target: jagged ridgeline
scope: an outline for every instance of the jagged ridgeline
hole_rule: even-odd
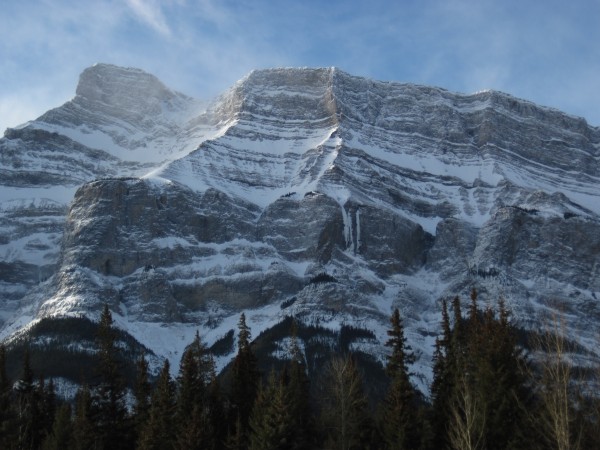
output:
[[[408,341],[415,353],[412,379],[424,393],[428,393],[435,337],[439,332],[440,300],[478,288],[483,303],[505,298],[516,324],[526,330],[543,327],[545,313],[562,312],[567,332],[578,341],[580,363],[596,359],[600,285],[600,130],[581,119],[494,91],[463,95],[432,87],[368,80],[333,69],[277,69],[252,72],[213,102],[201,102],[171,90],[142,70],[98,64],[83,71],[74,99],[17,128],[7,130],[0,142],[0,281],[1,335],[9,350],[27,341],[33,352],[58,342],[85,360],[88,320],[97,321],[103,305],[108,304],[132,354],[147,350],[156,371],[165,357],[174,369],[197,330],[208,346],[216,346],[217,369],[225,368],[235,354],[232,330],[243,311],[254,336],[274,334],[266,348],[274,359],[286,340],[273,331],[288,315],[307,327],[319,326],[338,336],[347,326],[372,333],[338,348],[369,355],[377,362],[385,361],[386,326],[393,307],[401,309]],[[59,329],[77,318],[79,332],[43,330],[51,322]],[[73,369],[60,375],[58,366],[47,373],[78,383]]]

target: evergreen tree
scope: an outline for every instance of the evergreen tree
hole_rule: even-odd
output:
[[[169,361],[166,359],[161,370],[152,398],[149,416],[149,419],[143,431],[138,447],[139,449],[150,450],[166,450],[174,448],[175,442],[175,424],[174,420],[176,407],[175,399],[175,384],[171,378]]]
[[[267,385],[260,388],[250,420],[250,450],[292,450],[294,441],[294,419],[290,405],[289,392],[282,377],[277,377],[275,371],[271,371]]]
[[[217,395],[218,385],[213,360],[207,348],[202,342],[197,332],[194,340],[184,353],[181,361],[178,379],[178,395],[177,408],[179,433],[178,434],[178,448],[185,449],[207,449],[216,448],[221,437],[217,431],[223,427],[215,421],[222,421],[223,417],[216,404],[221,398],[214,399],[213,396]]]
[[[452,333],[446,300],[442,300],[442,337],[436,338],[433,359],[433,381],[431,387],[431,397],[432,401],[431,416],[431,428],[433,436],[433,443],[432,447],[436,449],[443,449],[448,448],[446,429],[450,414],[450,402],[452,390],[452,373],[450,360],[452,360]]]
[[[9,378],[6,371],[6,349],[4,345],[0,343],[0,410],[0,418],[2,417],[2,413],[6,410],[10,401],[10,391],[11,387]]]
[[[176,439],[175,448],[183,450],[208,450],[220,448],[219,440],[216,438],[212,419],[208,411],[203,409],[201,405],[195,405],[192,410],[191,414],[186,421],[178,425],[178,433]]]
[[[523,369],[525,365],[522,351],[517,344],[516,334],[508,320],[509,314],[502,299],[499,302],[498,319],[492,309],[488,308],[476,319],[469,319],[469,322],[477,322],[469,325],[469,345],[470,364],[465,367],[472,372],[473,391],[479,396],[486,415],[484,427],[485,442],[488,449],[499,449],[514,448],[522,445],[525,434],[522,430],[526,422],[523,411],[529,402],[529,394],[526,377]]]
[[[385,345],[392,348],[392,352],[388,359],[386,370],[391,381],[390,387],[384,402],[383,411],[383,434],[387,448],[396,450],[411,449],[418,449],[420,445],[420,425],[418,421],[419,415],[415,412],[419,409],[416,392],[409,379],[408,364],[414,362],[414,355],[406,344],[403,326],[399,311],[396,307],[391,317],[391,329],[387,332],[389,339]]]
[[[297,450],[311,448],[311,444],[314,434],[313,425],[311,420],[310,391],[310,381],[307,374],[305,359],[298,343],[298,329],[296,321],[292,321],[290,353],[291,358],[287,366],[286,372],[288,376],[283,378],[287,380],[286,388],[289,394],[289,398],[288,402],[292,417],[294,421],[293,430],[292,448]]]
[[[396,308],[390,317],[391,327],[387,332],[389,338],[385,345],[393,350],[389,357],[386,369],[389,376],[398,376],[407,380],[409,379],[408,364],[414,363],[415,357],[410,348],[406,343],[406,339],[404,335],[404,329],[398,308]]]
[[[135,429],[136,443],[141,435],[142,431],[148,420],[150,407],[150,398],[152,391],[152,387],[149,378],[149,367],[148,362],[143,354],[138,359],[136,370],[136,379],[134,387],[133,424]]]
[[[185,351],[182,356],[177,380],[178,384],[178,389],[177,410],[179,420],[184,420],[189,419],[196,404],[202,401],[205,386],[201,380],[199,372],[199,365],[195,347],[192,343]]]
[[[251,334],[246,322],[244,313],[242,313],[238,324],[238,352],[233,362],[232,373],[231,400],[231,406],[232,418],[240,423],[241,428],[235,431],[240,434],[243,438],[247,439],[248,425],[249,418],[256,398],[258,388],[259,374],[256,358],[251,348],[250,343]]]
[[[468,320],[472,323],[477,323],[477,315],[479,314],[478,301],[477,302],[478,298],[477,290],[473,287],[470,294],[471,304],[470,304]]]
[[[526,421],[523,414],[523,405],[527,405],[526,379],[522,370],[523,360],[521,351],[517,345],[515,332],[510,324],[504,302],[500,301],[498,319],[491,308],[481,311],[477,305],[477,293],[474,289],[471,294],[471,305],[467,319],[462,319],[459,297],[453,299],[454,323],[451,331],[444,302],[443,305],[443,336],[437,342],[434,358],[434,381],[432,385],[433,413],[433,426],[436,436],[436,446],[440,448],[450,447],[499,449],[517,448],[524,443],[523,425]]]
[[[453,327],[452,338],[456,341],[462,342],[463,335],[462,334],[462,322],[463,322],[460,298],[457,296],[452,300],[452,305],[454,320]]]
[[[215,371],[214,377],[211,380],[208,387],[208,402],[214,440],[216,448],[221,448],[226,439],[228,429],[227,414],[224,401],[222,395],[220,383]]]
[[[37,391],[40,400],[39,404],[40,418],[37,427],[40,431],[42,437],[48,435],[51,431],[54,421],[57,407],[56,400],[56,394],[53,379],[50,379],[48,383],[44,382],[43,378],[40,378]]]
[[[92,414],[92,395],[88,386],[84,383],[78,390],[75,397],[75,409],[73,421],[73,448],[76,450],[87,450],[95,447],[95,429]]]
[[[248,450],[248,439],[245,432],[244,432],[241,419],[238,415],[233,426],[233,429],[229,431],[225,445],[226,449],[231,450]]]
[[[179,391],[178,394],[178,414],[183,418],[189,415],[196,404],[202,404],[206,401],[208,393],[208,387],[216,375],[214,361],[207,347],[201,340],[197,331],[195,339],[185,351],[182,357],[178,378]]]
[[[97,441],[96,445],[100,448],[113,450],[126,448],[130,445],[125,400],[125,386],[121,375],[117,357],[118,351],[116,345],[116,332],[113,326],[112,314],[105,303],[101,316],[97,332],[98,354],[99,361],[98,372],[100,381],[94,392],[93,404],[95,417],[94,421],[97,429]]]
[[[5,346],[0,344],[0,448],[11,448],[14,439],[15,417],[11,393],[11,383],[6,371],[6,350]]]
[[[50,432],[44,441],[43,448],[45,450],[61,450],[70,449],[74,447],[71,416],[71,408],[68,403],[64,403],[57,409],[51,431]]]
[[[16,382],[14,388],[17,392],[17,442],[19,448],[32,449],[38,448],[41,444],[41,431],[38,426],[41,419],[41,400],[40,391],[33,381],[34,377],[30,362],[30,354],[28,346],[24,353],[22,371],[20,379]]]

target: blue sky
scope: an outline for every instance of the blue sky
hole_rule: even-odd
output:
[[[468,94],[484,89],[496,89],[585,118],[593,125],[600,125],[600,0],[366,0],[84,0],[2,0],[0,14],[0,131],[38,116],[52,107],[58,106],[74,95],[79,73],[97,61],[142,68],[156,75],[168,86],[195,97],[209,99],[223,91],[252,69],[281,66],[336,66],[350,73],[373,78],[433,85]]]

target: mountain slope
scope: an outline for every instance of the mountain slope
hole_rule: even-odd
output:
[[[111,305],[119,325],[144,345],[175,363],[197,328],[210,345],[232,329],[241,311],[245,311],[255,335],[289,316],[337,330],[343,323],[373,330],[377,339],[354,343],[354,348],[381,358],[390,308],[398,306],[406,320],[408,338],[419,357],[414,369],[421,388],[427,390],[434,339],[439,327],[439,300],[477,288],[490,305],[504,296],[521,326],[540,327],[545,311],[566,312],[567,324],[585,350],[595,352],[593,328],[600,318],[598,307],[600,248],[600,131],[580,119],[494,91],[463,95],[429,87],[366,80],[334,69],[276,69],[253,72],[203,110],[198,102],[166,89],[156,78],[140,71],[99,64],[83,72],[75,99],[17,130],[8,130],[0,144],[6,192],[3,210],[6,273],[3,286],[13,303],[4,309],[7,320],[2,335],[9,339],[31,320],[68,315],[96,316],[105,301]],[[39,285],[28,271],[45,271]],[[61,232],[68,197],[75,193]],[[17,200],[23,191],[37,201]],[[57,193],[44,203],[44,189]],[[15,229],[23,230],[21,240],[13,239]],[[33,225],[32,217],[50,217]]]

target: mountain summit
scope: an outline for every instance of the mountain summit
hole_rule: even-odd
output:
[[[439,332],[440,299],[467,294],[474,287],[490,306],[505,298],[521,328],[540,327],[548,310],[567,313],[567,326],[590,357],[597,357],[592,334],[600,317],[597,296],[600,291],[600,130],[578,118],[494,91],[463,95],[432,87],[368,80],[334,69],[271,69],[252,72],[209,105],[168,89],[155,77],[140,70],[100,64],[84,70],[74,99],[17,129],[8,129],[0,143],[0,182],[3,186],[0,208],[0,243],[3,338],[9,343],[35,328],[36,321],[70,317],[97,317],[103,303],[109,303],[118,325],[159,357],[171,358],[175,368],[182,351],[197,329],[210,345],[228,334],[243,310],[255,336],[289,317],[335,330],[347,325],[371,331],[371,337],[352,342],[352,350],[383,359],[388,317],[395,306],[403,312],[409,341],[419,356],[414,368],[422,389],[427,390],[435,335]],[[232,356],[224,351],[219,360],[221,368]],[[46,344],[56,337],[35,335]]]

